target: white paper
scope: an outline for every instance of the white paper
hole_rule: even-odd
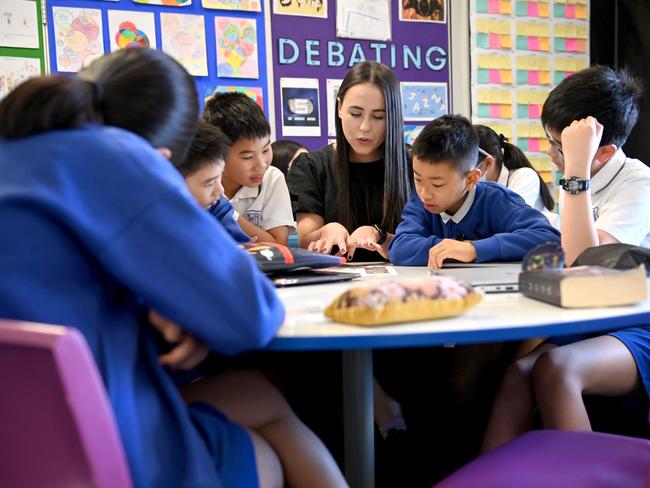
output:
[[[112,52],[123,48],[134,47],[144,47],[157,48],[157,40],[156,36],[154,14],[151,12],[144,12],[113,10],[108,10],[108,15],[109,33]]]
[[[53,7],[51,21],[54,27],[56,66],[58,72],[76,72],[88,65],[93,61],[104,54],[103,30],[101,10],[97,9],[76,8],[75,7]]]
[[[41,75],[39,59],[19,57],[10,57],[0,56],[0,100],[4,97],[17,86],[29,78]]]
[[[37,4],[35,1],[21,0],[2,0],[0,3],[0,46],[5,47],[30,48],[39,49],[38,28]]]
[[[337,37],[345,38],[386,41],[391,40],[391,27],[390,0],[338,0],[336,4],[336,17]]]
[[[336,136],[335,119],[335,112],[337,109],[337,94],[340,86],[343,80],[341,79],[326,79],[327,108],[328,136],[334,137]]]
[[[319,102],[319,80],[308,78],[280,78],[280,85],[282,108],[282,136],[306,136],[319,137],[321,134],[320,122],[321,116]]]

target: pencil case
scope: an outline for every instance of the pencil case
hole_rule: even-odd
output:
[[[428,320],[458,315],[470,309],[481,301],[482,295],[466,283],[452,276],[432,276],[419,279],[396,279],[368,286],[352,288],[337,296],[324,312],[327,317],[335,321],[355,325],[370,326]]]

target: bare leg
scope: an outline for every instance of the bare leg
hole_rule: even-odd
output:
[[[511,440],[529,430],[531,420],[535,407],[535,401],[530,380],[530,375],[537,358],[545,351],[557,346],[545,343],[527,355],[518,360],[507,368],[504,378],[497,393],[481,448],[482,453],[488,452],[502,444]]]
[[[279,457],[284,469],[287,486],[294,488],[304,487],[317,488],[343,487],[347,485],[339,468],[329,452],[319,439],[295,415],[283,397],[262,374],[252,371],[229,371],[217,376],[197,381],[183,388],[183,396],[187,402],[203,401],[212,405],[234,421],[256,432],[273,448]]]
[[[610,396],[620,396],[631,392],[641,384],[633,356],[622,342],[611,336],[600,336],[553,349],[541,355],[534,366],[532,374],[532,384],[545,428],[565,430],[591,430],[591,426],[582,397],[583,393]]]
[[[258,434],[251,430],[247,429],[247,432],[251,439],[255,454],[256,466],[260,488],[282,488],[284,485],[282,466],[278,457],[272,447]]]

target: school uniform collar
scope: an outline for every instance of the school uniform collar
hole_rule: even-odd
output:
[[[468,193],[467,197],[462,205],[454,215],[450,215],[445,212],[440,213],[440,217],[446,225],[450,219],[456,224],[460,223],[467,214],[471,208],[475,198],[476,186]]]
[[[254,187],[242,186],[235,194],[232,201],[249,198],[256,198],[259,194],[260,187]]]
[[[613,178],[615,178],[617,174],[626,161],[626,157],[622,149],[618,149],[616,152],[598,172],[598,173],[591,178],[590,190],[592,195],[598,192],[611,182]]]
[[[502,164],[501,170],[497,180],[497,183],[507,187],[509,176],[510,171],[508,169],[505,165],[506,164]]]

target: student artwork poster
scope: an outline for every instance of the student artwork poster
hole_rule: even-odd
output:
[[[255,19],[251,19],[235,17],[215,17],[215,25],[217,56],[217,76],[222,77],[247,78],[258,79],[259,75],[257,40],[257,28]]]
[[[335,116],[335,111],[337,108],[337,96],[339,88],[343,80],[341,79],[327,79],[326,82],[327,108],[326,106],[327,112],[328,136],[332,137],[336,137]]]
[[[405,144],[413,145],[415,141],[420,132],[424,129],[425,125],[416,125],[406,124],[404,127],[404,140]]]
[[[10,57],[0,56],[0,100],[21,83],[29,78],[41,75],[40,60],[36,58]]]
[[[204,19],[203,15],[191,15],[168,13],[161,13],[160,17],[161,25],[162,49],[182,64],[192,76],[208,76]]]
[[[216,93],[241,93],[251,98],[264,111],[264,106],[263,89],[260,87],[250,86],[252,87],[240,86],[208,86],[205,91],[205,102]]]
[[[328,0],[273,0],[273,14],[286,15],[304,16],[322,18],[328,18]]]
[[[108,10],[108,16],[109,30],[111,42],[111,51],[133,47],[144,47],[157,48],[157,41],[155,27],[154,14],[149,12],[140,12],[116,10]]]
[[[0,7],[0,47],[32,48],[36,49],[39,47],[37,5],[35,1],[19,0],[12,0],[10,1],[3,1]]]
[[[440,116],[448,113],[448,106],[447,83],[409,82],[400,82],[403,116],[404,120],[426,121],[430,121]]]
[[[202,0],[202,4],[203,8],[209,9],[232,10],[238,11],[261,12],[261,0]]]
[[[391,27],[390,0],[338,0],[336,3],[336,27],[337,37],[342,38],[363,39],[368,40],[389,41],[391,38]]]
[[[282,136],[312,136],[317,137],[321,135],[320,124],[319,97],[319,84],[318,79],[294,78],[281,78],[280,81],[282,105]]]
[[[445,0],[401,0],[402,7],[399,11],[399,17],[400,21],[430,22],[439,23],[446,23],[446,4]]]
[[[104,54],[103,29],[101,11],[97,9],[88,9],[68,7],[53,7],[52,21],[54,25],[55,46],[56,54],[56,69],[60,72],[76,72],[89,64],[94,60]]]

